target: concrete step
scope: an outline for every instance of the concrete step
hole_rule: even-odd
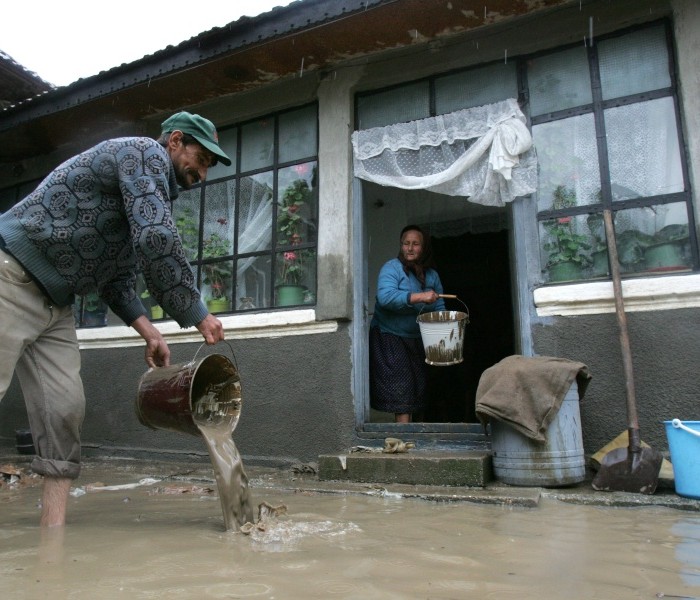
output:
[[[470,487],[483,487],[493,479],[491,452],[483,450],[470,450],[450,452],[442,451],[420,451],[412,450],[404,453],[358,452],[336,455],[319,455],[318,478],[322,481],[343,481],[373,483],[427,485]]]

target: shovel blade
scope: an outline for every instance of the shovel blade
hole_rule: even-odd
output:
[[[658,479],[663,457],[659,452],[649,447],[640,447],[638,448],[617,448],[608,453],[603,457],[599,470],[592,483],[593,489],[600,491],[619,491],[646,494],[654,494],[658,483]]]

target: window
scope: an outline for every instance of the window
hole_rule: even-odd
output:
[[[272,115],[219,132],[222,147],[237,158],[230,168],[220,164],[210,170],[206,183],[181,193],[174,205],[174,216],[189,260],[196,272],[199,285],[210,312],[220,313],[286,306],[315,305],[316,285],[316,255],[318,211],[317,107],[312,105]]]
[[[666,25],[656,25],[602,40],[592,47],[567,49],[531,59],[526,64],[533,138],[537,149],[540,168],[537,202],[543,272],[546,282],[556,282],[610,277],[602,211],[606,207],[613,210],[621,273],[626,274],[653,274],[689,270],[697,265],[697,249],[694,237],[693,217],[680,136],[676,93]]]

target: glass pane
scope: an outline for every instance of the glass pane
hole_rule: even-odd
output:
[[[582,45],[568,50],[535,58],[528,61],[528,68],[527,72],[530,97],[530,105],[531,115],[534,116],[592,103],[591,82],[586,49]]]
[[[594,122],[592,113],[562,120],[540,124],[533,127],[533,140],[538,153],[539,171],[538,210],[587,205],[599,202],[600,179]],[[568,204],[561,204],[563,197],[567,198]]]
[[[207,185],[205,191],[205,207],[203,229],[202,260],[219,259],[233,254],[233,230],[235,205],[234,188],[235,183],[232,179],[222,183]],[[211,313],[231,311],[232,295],[232,264],[230,260],[215,260],[201,265],[202,279],[202,292]]]
[[[273,172],[269,171],[240,179],[240,193],[238,253],[258,252],[270,248],[272,233],[272,222]]]
[[[226,166],[219,161],[216,166],[209,169],[207,179],[210,181],[228,176],[234,175],[236,171],[237,143],[237,128],[231,128],[219,132],[219,145],[232,161],[231,166]]]
[[[80,310],[80,323],[82,327],[103,327],[107,325],[107,319],[108,305],[101,300],[96,292],[92,292],[85,295],[82,299]]]
[[[256,256],[239,259],[237,266],[237,282],[238,310],[249,310],[269,307],[268,299],[270,295],[271,264],[269,255]]]
[[[605,110],[605,120],[613,197],[616,200],[680,192],[684,190],[681,160],[673,101],[670,97]]]
[[[161,306],[157,302],[147,289],[145,279],[140,272],[137,276],[135,289],[145,309],[150,315],[151,320],[156,320],[164,318],[166,316]]]
[[[556,282],[585,279],[589,274],[587,270],[591,263],[591,251],[593,247],[593,238],[588,226],[585,215],[574,216],[568,216],[540,222],[541,260],[547,281]]]
[[[616,211],[615,222],[616,240],[621,272],[632,273],[642,272],[651,273],[686,270],[692,265],[691,257],[687,208],[685,203],[670,204]]]
[[[233,234],[235,210],[235,183],[232,179],[221,183],[207,185],[205,190],[204,237],[202,253],[203,259],[225,256],[233,254]]]
[[[296,246],[317,241],[316,202],[316,162],[310,162],[279,170],[278,177],[279,196],[277,218],[277,246]]]
[[[276,261],[276,291],[275,306],[288,306],[315,303],[316,277],[316,251],[312,249],[299,249],[288,251],[277,254]]]
[[[601,41],[598,45],[600,71],[603,99],[609,99],[659,89],[670,87],[669,59],[664,27],[660,26],[654,28],[638,31],[624,36]]]
[[[357,103],[358,113],[358,129],[364,129],[421,119],[430,116],[429,99],[429,86],[427,80],[366,96],[360,96]]]
[[[241,129],[241,170],[242,172],[264,168],[273,164],[274,156],[274,118],[268,118],[245,125]]]
[[[211,314],[231,311],[232,272],[232,264],[230,260],[225,260],[212,263],[203,264],[201,267],[202,273],[202,293],[207,305],[208,310]],[[224,243],[219,250],[223,251]]]
[[[200,199],[202,191],[200,187],[194,189],[180,192],[178,198],[173,204],[173,215],[177,229],[181,238],[186,257],[190,262],[198,259],[199,224],[200,222]]]
[[[487,104],[518,96],[516,68],[515,63],[500,63],[487,67],[455,74],[435,79],[435,101],[437,114],[444,114],[459,110]]]
[[[305,107],[305,108],[280,115],[279,120],[279,162],[283,163],[305,158],[316,156],[317,152],[317,123],[316,106]]]

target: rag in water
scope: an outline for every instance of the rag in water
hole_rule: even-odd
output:
[[[498,363],[484,371],[480,379],[476,395],[476,415],[485,427],[489,419],[500,420],[529,438],[544,443],[547,428],[554,419],[572,383],[577,382],[579,399],[583,398],[591,376],[585,364],[567,359],[552,357],[530,357],[515,355],[504,358]]]

